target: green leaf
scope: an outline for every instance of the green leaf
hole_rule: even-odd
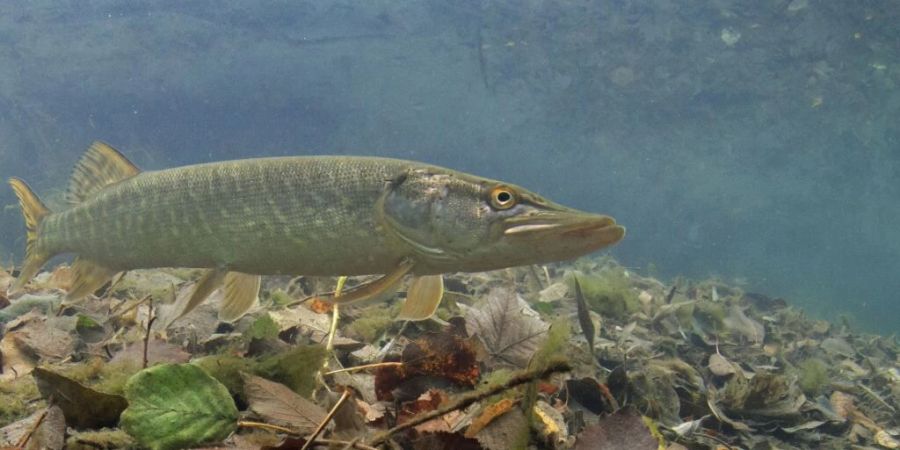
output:
[[[222,441],[237,428],[238,411],[226,387],[198,367],[190,364],[164,364],[141,371],[128,380],[125,389],[125,396],[129,404],[128,408],[122,413],[120,426],[143,445],[155,449],[170,449],[191,447],[202,443]]]

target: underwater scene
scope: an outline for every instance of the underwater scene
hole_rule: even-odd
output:
[[[157,2],[10,0],[0,5],[0,290],[0,449],[222,448],[227,449],[639,449],[896,449],[900,444],[900,9],[898,0],[635,1],[621,0],[161,1]]]

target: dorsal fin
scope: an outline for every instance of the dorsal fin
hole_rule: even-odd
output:
[[[119,152],[110,146],[102,142],[96,141],[88,149],[76,165],[67,190],[66,199],[69,203],[74,204],[80,203],[105,187],[141,173],[139,169]]]

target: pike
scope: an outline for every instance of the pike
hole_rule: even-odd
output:
[[[558,205],[518,186],[421,163],[387,158],[338,156],[309,156],[243,159],[142,172],[116,149],[96,141],[77,163],[65,196],[71,207],[59,212],[51,212],[21,178],[8,181],[18,197],[26,225],[26,258],[11,291],[20,290],[55,254],[76,254],[67,301],[75,301],[99,289],[118,272],[141,268],[184,267],[207,269],[189,294],[180,299],[182,316],[202,302],[211,293],[222,286],[225,294],[219,316],[224,321],[234,321],[257,303],[261,274],[299,274],[313,276],[363,275],[376,274],[381,277],[331,300],[344,303],[392,296],[407,275],[414,276],[400,317],[418,321],[432,315],[443,295],[442,273],[473,272],[571,259],[618,242],[626,231],[610,217],[584,212]]]

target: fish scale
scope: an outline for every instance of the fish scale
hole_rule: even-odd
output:
[[[74,253],[108,267],[126,269],[168,266],[197,267],[221,266],[240,271],[263,274],[298,273],[312,275],[385,273],[403,256],[385,245],[386,237],[377,230],[371,212],[390,174],[423,167],[396,160],[373,158],[355,160],[339,157],[284,157],[252,159],[233,162],[204,164],[160,171],[145,172],[112,185],[78,205],[59,214],[41,228],[40,248],[49,253]],[[373,258],[356,258],[361,254],[377,255]],[[344,240],[340,236],[352,236],[354,240]]]

